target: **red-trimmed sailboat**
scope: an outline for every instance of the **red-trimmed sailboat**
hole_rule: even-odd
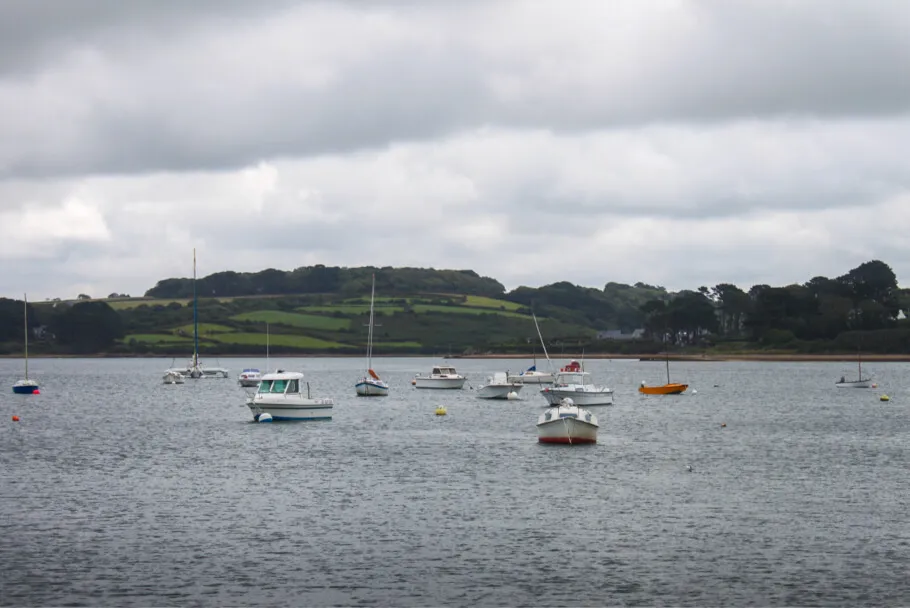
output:
[[[389,385],[379,377],[379,376],[372,368],[371,359],[372,355],[374,328],[374,308],[375,286],[375,274],[373,274],[372,279],[371,301],[370,306],[367,357],[367,373],[355,386],[357,396],[388,396],[389,392]]]

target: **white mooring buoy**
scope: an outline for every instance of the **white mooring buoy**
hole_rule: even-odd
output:
[[[269,413],[265,412],[261,414],[260,414],[257,420],[257,421],[261,423],[268,422],[272,422],[273,420],[272,416]]]

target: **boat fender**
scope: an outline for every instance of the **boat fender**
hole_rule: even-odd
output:
[[[273,420],[272,416],[269,413],[265,412],[261,414],[260,414],[257,421],[261,423],[272,422]]]

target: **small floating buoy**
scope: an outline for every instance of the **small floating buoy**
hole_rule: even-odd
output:
[[[726,423],[721,423],[721,428],[726,428]]]
[[[872,386],[872,388],[877,388],[877,384],[875,383],[873,383]]]
[[[16,415],[12,415],[12,421],[14,422],[18,422],[20,420],[18,416]]]
[[[412,379],[411,384],[413,385],[411,386],[416,386],[416,379]]]
[[[688,472],[692,472],[694,471],[694,467],[691,465],[686,465],[686,469]]]
[[[438,406],[435,411],[436,416],[445,416],[447,413],[446,407],[444,406]]]
[[[39,389],[35,389],[32,394],[38,395],[40,394],[40,390]]]
[[[697,394],[697,390],[695,389],[694,388],[691,392],[692,396],[693,395]]]
[[[716,388],[721,387],[719,386],[721,385],[717,384],[712,385]]]
[[[514,391],[512,391],[507,394],[507,400],[518,400],[519,398],[519,394]]]
[[[257,421],[261,423],[268,422],[273,422],[273,420],[272,416],[268,413],[263,413],[261,414],[260,414]]]
[[[888,395],[884,394],[880,396],[880,401],[881,401],[885,402],[890,401],[890,397]]]

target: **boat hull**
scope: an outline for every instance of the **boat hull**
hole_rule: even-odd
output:
[[[268,413],[274,421],[305,421],[332,420],[333,400],[329,398],[300,398],[290,397],[285,399],[278,398],[273,400],[258,398],[251,399],[247,404],[255,421],[263,413]]]
[[[558,444],[589,444],[596,443],[598,426],[575,418],[555,418],[554,420],[538,423],[538,429],[539,443]]]
[[[872,379],[865,379],[863,380],[842,382],[838,382],[834,385],[838,388],[871,388],[872,384]]]
[[[514,383],[516,384],[496,385],[486,385],[480,388],[477,395],[478,398],[489,399],[508,399],[510,393],[514,393],[518,394],[522,388],[522,384]]]
[[[415,380],[415,387],[421,389],[462,389],[467,379],[463,377],[457,378],[441,378],[417,377]]]
[[[256,380],[248,379],[243,379],[238,381],[239,385],[246,388],[253,387],[258,387],[261,381],[257,379]]]
[[[657,386],[640,386],[638,390],[641,394],[658,395],[667,395],[680,394],[687,390],[688,384],[674,383]]]
[[[564,398],[570,398],[577,406],[613,405],[613,394],[611,389],[595,390],[582,390],[569,387],[569,388],[548,387],[540,391],[550,405],[558,405]]]
[[[520,374],[508,375],[508,381],[523,384],[552,384],[554,380],[553,374],[541,372],[524,373]]]
[[[355,385],[356,394],[359,396],[389,396],[389,386],[383,382],[380,382],[368,380],[362,380]]]
[[[33,381],[19,381],[14,384],[12,388],[14,394],[35,394],[39,392],[39,387],[37,383]]]

